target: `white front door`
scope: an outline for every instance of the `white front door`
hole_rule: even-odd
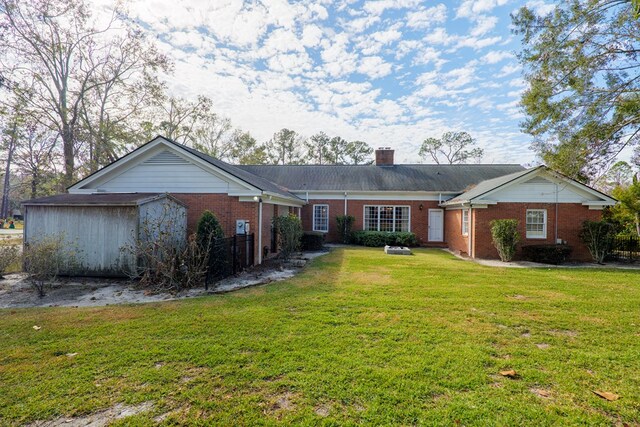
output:
[[[428,216],[428,242],[442,242],[444,237],[443,228],[443,209],[429,209]]]

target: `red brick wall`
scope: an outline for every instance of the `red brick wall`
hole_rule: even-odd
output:
[[[449,248],[454,252],[465,255],[469,255],[468,236],[462,236],[462,210],[447,210],[445,213],[445,240]]]
[[[226,237],[234,236],[235,232],[236,219],[250,220],[250,232],[255,233],[254,250],[254,259],[257,264],[258,260],[258,244],[257,239],[258,213],[257,202],[241,202],[238,197],[229,196],[225,194],[213,194],[191,193],[189,194],[180,193],[172,195],[187,205],[187,224],[189,233],[195,232],[196,226],[199,219],[205,210],[209,210],[214,213],[220,222]]]
[[[355,217],[355,222],[353,228],[354,231],[363,230],[364,212],[364,205],[385,205],[410,206],[410,228],[411,232],[415,233],[421,244],[426,245],[444,246],[443,244],[428,242],[428,209],[438,209],[438,201],[413,201],[373,200],[347,200],[347,214]],[[329,205],[329,231],[326,237],[326,242],[339,242],[336,217],[344,214],[344,199],[337,200],[315,199],[310,199],[308,205],[303,206],[301,215],[304,231],[312,231],[313,204],[325,204]],[[423,210],[418,209],[420,205],[423,205]],[[444,220],[446,226],[446,214]]]
[[[474,256],[478,258],[498,258],[497,251],[491,241],[490,227],[489,222],[495,219],[517,219],[519,223],[519,230],[521,237],[520,245],[551,244],[555,243],[555,235],[556,213],[555,204],[535,203],[499,203],[484,209],[473,209]],[[577,203],[569,204],[560,203],[558,207],[558,238],[565,240],[573,249],[571,260],[591,261],[591,256],[579,237],[583,220],[600,220],[602,211],[591,210],[587,207]],[[526,209],[547,209],[547,239],[526,239],[525,221]]]

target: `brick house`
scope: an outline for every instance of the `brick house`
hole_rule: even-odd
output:
[[[573,258],[586,260],[589,256],[578,236],[582,221],[599,219],[603,208],[617,203],[611,197],[561,175],[543,166],[527,169],[519,165],[452,165],[394,164],[394,152],[390,149],[377,149],[375,164],[358,166],[326,165],[231,165],[160,136],[68,188],[70,193],[169,193],[187,206],[188,229],[193,231],[197,220],[205,209],[213,211],[220,220],[226,235],[234,235],[239,220],[247,223],[251,232],[257,233],[256,262],[261,263],[263,253],[273,253],[271,222],[273,216],[293,213],[301,217],[304,229],[326,233],[326,242],[337,242],[336,216],[346,214],[355,216],[355,230],[408,231],[415,233],[422,246],[448,247],[454,251],[477,258],[497,258],[497,253],[490,240],[489,221],[499,218],[519,219],[524,244],[566,242],[574,248]]]

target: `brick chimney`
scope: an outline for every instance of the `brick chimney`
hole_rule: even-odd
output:
[[[389,147],[380,147],[375,151],[376,159],[376,166],[394,166],[394,151]]]

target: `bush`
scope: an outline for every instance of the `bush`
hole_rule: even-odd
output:
[[[587,247],[594,261],[600,264],[602,264],[605,258],[612,253],[614,246],[615,238],[617,230],[614,224],[604,221],[587,221],[589,220],[583,222],[582,231],[581,229],[580,237]]]
[[[210,210],[205,210],[202,214],[197,224],[196,234],[198,243],[204,251],[210,247],[212,241],[219,238],[224,238],[224,233],[220,224],[216,216]]]
[[[322,249],[324,244],[324,240],[325,236],[324,233],[316,232],[304,232],[301,242],[302,250],[307,251],[317,251]]]
[[[498,219],[490,222],[492,241],[497,250],[501,260],[504,262],[508,262],[512,260],[516,252],[517,244],[520,240],[520,236],[517,230],[518,226],[518,221],[514,219]]]
[[[170,203],[165,203],[162,207],[161,215],[143,218],[139,235],[132,236],[132,241],[120,249],[125,253],[130,254],[136,260],[136,264],[127,272],[132,279],[137,279],[140,286],[156,292],[175,292],[201,285],[207,272],[207,255],[198,241],[197,234],[193,234],[185,240],[185,236],[174,231],[184,222],[184,213]]]
[[[548,264],[553,264],[557,265],[565,262],[572,251],[572,248],[566,245],[542,244],[544,245],[531,245],[523,246],[522,249],[523,258],[530,261]]]
[[[45,297],[45,291],[52,281],[54,281],[63,269],[70,272],[80,266],[79,255],[76,246],[65,241],[63,233],[56,235],[48,235],[33,241],[25,245],[24,254],[24,260],[25,270],[28,274],[28,280],[37,292],[39,297]]]
[[[352,237],[352,228],[355,221],[355,217],[350,215],[341,215],[336,217],[338,230],[340,237],[340,241],[345,244],[351,243]]]
[[[274,232],[277,233],[278,246],[280,251],[280,256],[287,261],[293,253],[300,250],[302,236],[303,232],[301,220],[297,216],[290,214],[291,215],[286,215],[275,217],[272,220],[274,228]]]
[[[20,251],[18,246],[14,245],[7,245],[5,246],[0,246],[0,279],[3,279],[3,274],[7,271],[8,267],[15,263],[19,259],[20,255]]]
[[[366,231],[359,231],[352,233],[352,242],[357,245],[372,247],[384,247],[385,245],[394,246],[417,246],[418,242],[415,234],[408,232],[388,232]]]
[[[202,214],[197,224],[196,233],[196,239],[200,255],[203,263],[207,268],[206,278],[205,279],[207,283],[211,282],[216,272],[222,271],[226,266],[227,260],[224,254],[224,247],[221,245],[216,245],[216,242],[224,238],[224,233],[217,217],[210,210],[205,210]]]

